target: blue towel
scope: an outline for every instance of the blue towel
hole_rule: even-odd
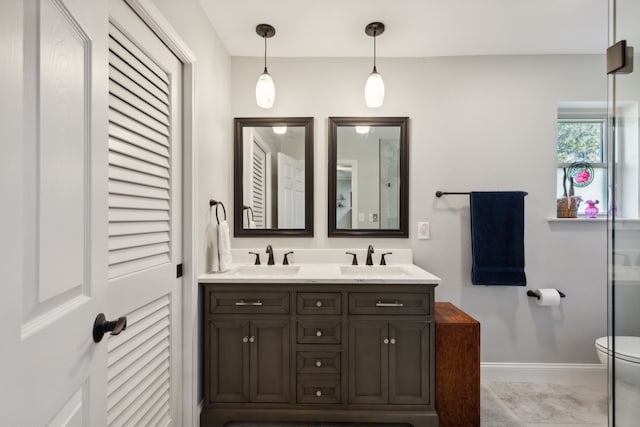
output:
[[[524,199],[526,192],[470,192],[470,202],[472,245],[472,284],[477,285],[499,285],[526,286],[526,281],[524,266]]]

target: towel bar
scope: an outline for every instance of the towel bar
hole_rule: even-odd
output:
[[[436,191],[435,195],[439,198],[443,196],[444,195],[470,195],[470,192],[450,192]],[[529,194],[526,192],[524,192],[525,196]]]

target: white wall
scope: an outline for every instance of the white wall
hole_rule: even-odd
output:
[[[233,135],[230,111],[230,57],[218,37],[197,0],[153,0],[156,5],[194,53],[197,58],[196,67],[196,96],[195,105],[196,117],[195,142],[197,173],[196,179],[197,251],[195,271],[198,275],[207,271],[206,255],[207,249],[206,229],[209,219],[209,199],[221,200],[227,208],[227,216],[231,219],[233,167],[227,159],[232,158]]]
[[[276,250],[306,247],[364,248],[370,243],[379,248],[413,248],[415,263],[441,277],[444,283],[436,289],[436,300],[453,302],[482,323],[482,361],[487,362],[548,362],[597,363],[593,339],[606,334],[606,223],[549,223],[546,218],[555,216],[555,123],[558,101],[605,101],[606,87],[604,56],[511,56],[398,59],[380,58],[377,65],[386,82],[385,106],[372,110],[364,107],[363,86],[370,69],[370,59],[338,58],[308,59],[269,58],[269,70],[276,84],[276,101],[271,111],[258,108],[254,99],[255,82],[263,67],[260,58],[231,58],[231,116],[238,117],[315,116],[315,238],[234,238],[233,247],[260,248],[271,242]],[[410,239],[327,238],[327,120],[328,116],[410,116]],[[470,235],[468,197],[462,196],[434,197],[436,190],[451,191],[490,190],[527,190],[526,204],[526,266],[529,288],[556,287],[568,294],[559,308],[537,307],[522,287],[487,287],[470,285]],[[417,221],[431,222],[431,240],[417,240]],[[221,167],[233,161],[230,149],[225,160],[214,162]],[[226,192],[232,194],[230,174]],[[232,145],[231,135],[225,144]]]

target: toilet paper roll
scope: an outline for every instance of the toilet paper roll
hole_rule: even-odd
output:
[[[557,289],[549,288],[544,288],[542,289],[536,289],[535,292],[538,296],[537,303],[540,306],[560,306],[561,297]]]

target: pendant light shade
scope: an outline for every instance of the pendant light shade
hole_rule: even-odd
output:
[[[260,75],[257,82],[256,87],[256,102],[259,107],[267,109],[272,107],[274,103],[275,97],[275,88],[273,80],[270,74],[266,71]]]
[[[384,32],[385,28],[384,24],[378,22],[374,22],[367,25],[365,29],[365,33],[374,39],[373,69],[368,78],[365,87],[365,102],[368,108],[377,108],[383,105],[385,91],[384,82],[381,74],[377,72],[376,63],[376,37]]]
[[[275,29],[271,25],[265,24],[259,24],[256,28],[256,33],[264,39],[264,71],[258,78],[255,91],[256,97],[256,102],[259,107],[267,109],[273,106],[275,98],[275,86],[272,78],[267,69],[267,64],[266,60],[267,56],[267,38],[272,38],[275,34]]]
[[[366,83],[365,88],[365,100],[367,107],[374,108],[382,106],[384,100],[385,90],[383,79],[381,74],[378,73],[375,69],[369,76]]]

